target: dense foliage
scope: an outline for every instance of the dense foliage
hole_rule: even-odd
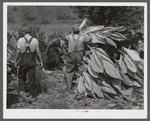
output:
[[[111,26],[109,25],[117,26],[118,24],[121,25],[125,26],[130,27],[135,30],[140,29],[141,29],[141,24],[143,24],[144,20],[144,7],[137,6],[132,7],[122,6],[76,6],[71,8],[75,9],[74,10],[74,12],[78,14],[78,17],[82,18],[86,17],[90,20],[91,24],[96,25],[102,25]]]
[[[66,60],[65,59],[66,54],[63,53],[64,49],[60,42],[64,40],[64,36],[63,32],[55,32],[51,33],[47,32],[43,32],[41,28],[34,26],[30,26],[30,34],[39,40],[39,45],[42,53],[42,57],[44,64],[44,68],[47,70],[54,70],[50,75],[49,71],[44,71],[40,69],[36,71],[39,87],[42,91],[42,94],[37,97],[37,101],[32,101],[31,105],[24,100],[22,102],[22,97],[19,98],[18,102],[12,102],[12,93],[17,97],[16,91],[18,87],[18,81],[16,77],[17,73],[17,70],[14,65],[16,45],[18,39],[23,36],[21,29],[16,30],[16,32],[12,33],[8,33],[7,54],[7,71],[8,77],[7,84],[8,88],[7,97],[8,99],[7,106],[13,106],[11,108],[19,108],[20,103],[27,104],[29,105],[25,108],[56,108],[59,109],[76,108],[76,104],[70,105],[71,104],[68,99],[70,95],[75,97],[72,98],[71,101],[82,98],[83,94],[85,94],[86,98],[91,97],[98,99],[99,97],[103,102],[108,101],[105,99],[110,99],[110,105],[115,105],[111,103],[114,99],[121,104],[122,109],[129,108],[134,109],[136,105],[138,109],[143,109],[143,96],[144,74],[144,62],[143,58],[144,50],[144,42],[143,33],[136,32],[137,29],[141,29],[143,21],[143,7],[99,7],[95,6],[91,7],[85,7],[72,7],[75,11],[81,18],[86,16],[89,20],[85,19],[80,26],[80,30],[82,34],[85,34],[91,37],[90,44],[86,46],[83,64],[75,74],[75,78],[72,81],[76,83],[74,88],[75,94],[71,94],[67,89],[66,81],[64,77],[65,71],[61,75],[62,71],[60,67],[65,65]],[[33,19],[29,8],[29,14],[26,9],[13,7],[14,11],[20,10],[23,14],[25,21],[28,21],[30,18]],[[95,107],[97,108],[110,108],[102,104]],[[44,98],[49,102],[37,102]],[[85,100],[82,101],[86,104],[82,106],[84,107],[88,105]],[[96,102],[91,103],[91,107],[92,109]],[[131,29],[135,30],[136,33],[132,34]],[[61,76],[62,75],[61,79],[57,79],[57,76]],[[36,7],[34,8],[37,9],[42,10],[42,8]],[[123,105],[125,101],[128,106]],[[88,27],[89,23],[95,26],[89,26]],[[101,103],[99,99],[97,103],[97,104]],[[56,98],[60,96],[59,100]],[[49,104],[45,106],[45,103]],[[24,108],[21,105],[20,108]],[[119,102],[122,100],[124,102]],[[36,103],[35,107],[33,105]],[[16,104],[14,106],[11,104]],[[56,75],[52,73],[56,73]],[[41,77],[45,77],[44,79]],[[59,107],[57,106],[59,103]],[[118,107],[114,107],[115,109]]]

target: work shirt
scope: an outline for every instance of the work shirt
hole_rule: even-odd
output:
[[[24,51],[25,53],[26,47],[26,41],[24,37],[20,38],[18,41],[17,46],[23,54]],[[37,44],[38,46],[39,44],[39,43],[37,39],[35,38],[33,38],[30,44],[30,48],[31,52],[35,52]],[[28,34],[24,36],[27,38],[28,42],[32,36]]]
[[[67,35],[66,38],[68,41],[68,53],[76,51],[75,46],[79,47],[78,48],[78,52],[80,50],[84,50],[84,43],[89,41],[91,38],[90,36],[82,34],[69,34],[71,35]]]

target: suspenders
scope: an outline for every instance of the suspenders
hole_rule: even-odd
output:
[[[29,40],[28,42],[28,40],[25,36],[24,38],[26,42],[26,47],[25,52],[27,53],[31,53],[30,44],[33,38],[32,36]]]

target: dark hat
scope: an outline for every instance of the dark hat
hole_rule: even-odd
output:
[[[78,26],[77,25],[72,27],[73,32],[79,32],[80,31]]]
[[[22,31],[26,33],[30,33],[30,28],[28,27],[24,27],[23,26]]]

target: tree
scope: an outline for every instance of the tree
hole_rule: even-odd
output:
[[[136,6],[137,7],[127,6],[74,6],[76,7],[71,7],[74,11],[74,13],[77,13],[79,18],[83,18],[85,17],[89,19],[92,25],[97,25],[114,26],[121,25],[134,29],[134,30],[141,29],[141,24],[143,24],[144,20],[144,7]]]
[[[36,14],[36,9],[33,5],[33,7],[29,6],[19,6],[18,8],[21,15],[20,18],[21,16],[22,21],[25,21],[23,20],[28,21],[29,20],[30,21],[35,20],[37,13]]]

